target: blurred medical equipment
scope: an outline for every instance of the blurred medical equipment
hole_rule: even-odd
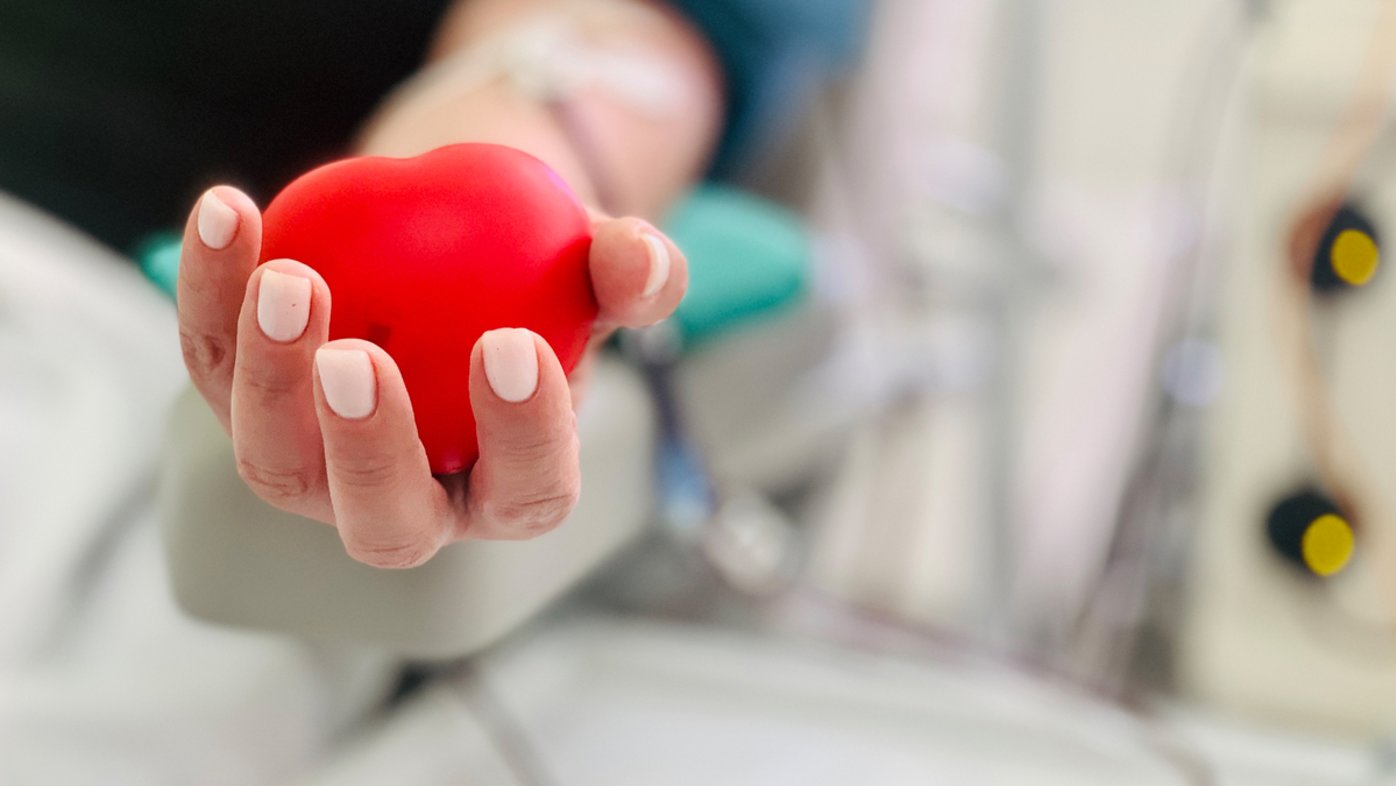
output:
[[[1216,328],[1228,360],[1229,382],[1214,410],[1207,446],[1208,473],[1189,580],[1194,593],[1179,654],[1183,684],[1196,694],[1244,711],[1358,735],[1389,734],[1396,711],[1396,629],[1393,622],[1394,511],[1388,475],[1396,450],[1388,400],[1396,378],[1385,339],[1396,325],[1380,240],[1393,214],[1389,115],[1396,76],[1396,9],[1387,3],[1349,2],[1319,5],[1278,3],[1258,34],[1246,73],[1244,178],[1249,199],[1233,218],[1241,228],[1224,280]],[[1298,535],[1302,567],[1286,556],[1285,528]],[[1334,559],[1352,551],[1339,570],[1326,570],[1324,550]],[[1298,516],[1300,527],[1282,520]]]
[[[909,628],[931,629],[1051,663],[1113,696],[1157,699],[1176,687],[1256,717],[1364,734],[1388,730],[1396,705],[1387,605],[1389,501],[1379,478],[1358,479],[1392,465],[1393,435],[1379,425],[1389,397],[1380,337],[1393,332],[1379,269],[1388,154],[1381,148],[1390,93],[1390,6],[1374,2],[1325,6],[1281,3],[1207,9],[1178,95],[1163,165],[1167,176],[1182,178],[1176,211],[1159,199],[1146,212],[1153,231],[1139,259],[1155,267],[1134,342],[1138,425],[1117,427],[1126,448],[1109,453],[1122,472],[1080,473],[1087,463],[1068,458],[1107,507],[1101,530],[1056,531],[1058,544],[1036,530],[1052,503],[1030,481],[1044,457],[1034,453],[1038,404],[1025,404],[1035,361],[1048,346],[1020,332],[1044,323],[1032,314],[1062,290],[1064,267],[1051,246],[1025,255],[1049,260],[1009,272],[982,269],[1005,236],[1002,185],[1015,179],[1013,158],[984,148],[946,145],[936,209],[919,214],[933,238],[910,254],[875,216],[859,228],[858,241],[882,246],[843,258],[874,265],[896,293],[867,298],[885,324],[904,302],[906,320],[877,338],[919,348],[926,370],[899,407],[875,406],[864,421],[893,430],[850,454],[894,474],[888,479],[865,475],[861,509],[842,502],[812,508],[832,524],[812,533],[772,514],[773,506],[742,492],[733,517],[714,504],[714,533],[749,519],[729,541],[748,544],[755,564],[790,565],[767,554],[781,547],[797,555],[798,575],[785,577],[787,586],[833,592],[840,608],[855,615],[887,614]],[[989,495],[979,506],[962,503],[952,524],[874,499],[880,493],[905,502],[907,489],[948,476],[914,460],[932,451],[903,449],[909,412],[928,400],[944,416],[957,398],[942,368],[960,368],[965,388],[985,396],[965,410],[986,419],[951,442],[978,446],[967,458]],[[940,355],[915,342],[957,313],[977,362],[939,367]],[[907,567],[941,566],[927,550],[978,568],[958,586]],[[1297,221],[1316,208],[1323,215],[1305,251],[1289,250]],[[832,189],[848,198],[842,217],[871,214],[855,178]],[[1077,404],[1074,414],[1110,418],[1120,411]],[[1087,447],[1080,434],[1060,434],[1054,449]],[[836,333],[844,337],[869,321],[867,313],[853,315]],[[1062,569],[1035,573],[1059,556],[1086,581]],[[1013,354],[1019,380],[994,369]],[[1014,286],[1040,289],[1035,299],[1013,300]],[[1354,85],[1356,108],[1342,109],[1348,93],[1334,85]],[[1084,380],[1108,381],[1111,372],[1097,365]],[[1008,302],[1018,324],[996,322]],[[982,264],[955,268],[967,256]],[[1033,193],[1020,182],[1008,193]],[[918,526],[887,527],[898,518]]]

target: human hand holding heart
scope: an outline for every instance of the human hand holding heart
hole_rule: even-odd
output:
[[[262,259],[296,259],[312,266],[325,280],[335,299],[329,338],[368,338],[394,357],[410,393],[416,420],[433,472],[451,473],[470,468],[477,456],[475,425],[468,394],[470,351],[482,334],[493,328],[526,327],[546,340],[568,373],[582,357],[597,311],[587,268],[592,222],[567,187],[539,160],[506,146],[474,144],[449,146],[411,159],[368,157],[328,164],[297,179],[276,196],[264,215]]]
[[[419,565],[444,544],[463,537],[516,538],[538,535],[559,523],[574,506],[579,485],[575,425],[567,374],[586,362],[587,349],[615,327],[651,324],[672,312],[687,285],[686,261],[670,241],[641,219],[592,218],[544,164],[518,151],[495,145],[453,145],[412,159],[354,158],[317,169],[288,186],[261,215],[248,197],[226,186],[202,196],[186,227],[178,293],[182,345],[193,382],[232,437],[241,476],[260,497],[279,508],[334,524],[354,558],[383,568]]]

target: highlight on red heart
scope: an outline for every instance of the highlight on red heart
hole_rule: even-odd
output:
[[[546,339],[569,374],[581,358],[598,309],[587,269],[592,227],[586,211],[563,180],[537,158],[503,145],[469,143],[446,146],[413,158],[360,157],[337,161],[310,171],[287,186],[265,210],[262,261],[288,257],[315,268],[326,280],[332,295],[330,338],[362,338],[382,346],[398,363],[413,405],[416,421],[433,473],[449,473],[467,470],[478,457],[475,422],[469,399],[469,360],[473,346],[485,331],[505,327],[526,327]]]

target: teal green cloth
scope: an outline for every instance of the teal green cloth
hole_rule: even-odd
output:
[[[182,246],[181,237],[173,232],[164,232],[151,236],[137,248],[133,255],[145,276],[170,297],[174,298]]]
[[[784,208],[729,187],[709,184],[698,189],[676,207],[664,224],[666,231],[688,258],[690,273],[689,291],[673,317],[686,346],[692,346],[738,329],[755,320],[771,316],[800,301],[809,287],[810,253],[808,235],[799,219]]]

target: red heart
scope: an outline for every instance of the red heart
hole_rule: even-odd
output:
[[[587,214],[565,183],[541,161],[513,148],[487,144],[457,144],[408,159],[369,157],[341,160],[310,171],[287,186],[265,210],[262,259],[290,258],[311,266],[324,277],[332,293],[330,338],[361,337],[382,346],[400,366],[433,473],[467,470],[478,457],[476,427],[469,399],[469,359],[474,344],[485,330],[524,326],[546,339],[569,374],[582,355],[597,311],[587,265],[592,232]]]

